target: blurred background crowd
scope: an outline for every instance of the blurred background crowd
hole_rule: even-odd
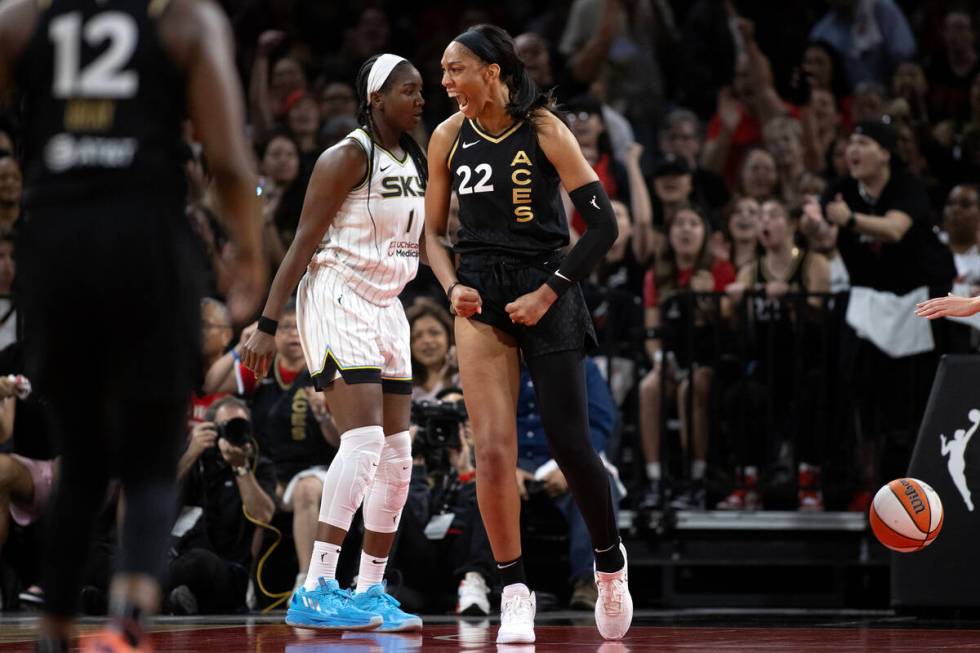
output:
[[[314,0],[223,0],[235,31],[262,206],[264,254],[275,267],[295,232],[309,175],[318,156],[357,126],[356,71],[369,55],[391,51],[412,60],[425,79],[425,117],[418,141],[456,109],[441,87],[440,56],[451,38],[475,23],[494,23],[511,31],[520,57],[541,89],[551,89],[567,123],[613,201],[620,237],[584,287],[601,342],[587,362],[590,426],[621,507],[633,515],[666,510],[864,510],[881,480],[903,475],[940,354],[977,352],[980,322],[915,322],[913,304],[931,295],[980,293],[980,68],[976,40],[980,2],[946,0],[544,0],[536,2],[322,2]],[[189,124],[183,146],[188,187],[186,215],[210,274],[201,327],[203,375],[188,416],[186,447],[178,470],[183,508],[173,533],[167,609],[176,614],[238,611],[265,606],[306,576],[325,470],[339,441],[328,404],[312,387],[296,331],[294,307],[281,319],[271,376],[258,380],[238,362],[238,349],[253,327],[236,333],[222,303],[229,247],[211,190],[208,164]],[[489,613],[496,579],[475,499],[473,459],[445,295],[424,266],[402,297],[410,320],[414,374],[414,483],[389,571],[390,586],[410,610]],[[44,397],[18,395],[17,382],[0,377],[0,586],[4,610],[42,601],[35,542],[58,459],[45,426]],[[560,549],[564,581],[553,588],[559,603],[587,609],[596,602],[588,535],[545,443],[529,377],[524,374],[519,402],[517,471],[528,556],[552,562]],[[22,191],[20,104],[14,93],[0,104],[0,374],[21,373],[16,297],[15,238]],[[113,560],[115,513],[126,500],[108,495],[81,604],[90,612],[104,610],[106,574]],[[585,225],[565,197],[573,241]],[[345,552],[341,578],[357,568]]]

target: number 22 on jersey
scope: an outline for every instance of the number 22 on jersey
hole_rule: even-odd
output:
[[[515,218],[517,222],[530,222],[534,217],[531,205],[531,170],[532,162],[524,150],[519,150],[510,165],[514,169],[511,175],[513,186],[511,195]],[[490,164],[482,163],[472,169],[467,165],[460,165],[456,171],[461,177],[457,191],[461,195],[490,192],[494,191],[494,186],[491,182],[493,170]],[[474,176],[474,172],[481,177],[473,186],[469,185]],[[516,167],[523,164],[528,167]]]

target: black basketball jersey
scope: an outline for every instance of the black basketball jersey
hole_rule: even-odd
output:
[[[79,199],[98,197],[110,201],[121,194],[134,193],[183,202],[184,190],[181,150],[181,124],[186,108],[184,78],[162,47],[157,22],[169,0],[38,0],[38,22],[16,70],[17,84],[25,99],[25,205],[69,204]]]
[[[458,195],[460,223],[456,251],[461,254],[474,253],[499,253],[526,256],[542,255],[566,246],[569,241],[567,222],[559,192],[560,180],[556,170],[540,148],[533,124],[524,119],[497,136],[486,133],[473,120],[464,120],[449,156],[448,165],[453,177],[453,189]]]
[[[754,304],[754,320],[758,323],[788,323],[791,317],[787,309],[790,305],[779,299],[757,296],[753,298]],[[786,282],[790,293],[807,292],[807,288],[804,273],[806,267],[808,254],[805,250],[797,251],[794,257],[792,272]],[[752,286],[762,285],[774,280],[768,272],[765,257],[757,257],[751,281]]]

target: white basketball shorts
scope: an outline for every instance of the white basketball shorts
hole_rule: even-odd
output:
[[[368,302],[355,293],[336,271],[320,266],[308,271],[299,284],[297,295],[297,325],[307,364],[316,387],[321,390],[340,377],[348,384],[363,383],[381,383],[385,393],[411,394],[412,380],[410,345],[410,329],[401,303],[396,300],[388,306],[383,307]]]

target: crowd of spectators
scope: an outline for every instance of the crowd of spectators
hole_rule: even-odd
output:
[[[560,111],[613,202],[621,235],[584,287],[601,345],[588,361],[590,428],[621,506],[642,510],[864,509],[881,480],[903,474],[940,354],[977,352],[980,326],[939,322],[884,323],[870,312],[881,305],[908,311],[928,295],[980,293],[980,67],[976,39],[980,5],[959,0],[552,0],[547,3],[222,1],[235,29],[262,206],[264,254],[275,268],[295,233],[308,179],[318,156],[357,126],[356,70],[367,57],[387,50],[408,57],[424,75],[426,105],[418,141],[455,109],[440,85],[442,49],[454,36],[476,22],[507,27],[534,81],[553,94]],[[306,371],[292,308],[281,319],[270,377],[258,380],[239,362],[238,349],[254,325],[236,335],[222,301],[229,251],[206,162],[188,124],[183,147],[188,184],[187,215],[210,273],[202,323],[203,379],[192,400],[179,474],[184,508],[175,527],[167,608],[176,613],[242,610],[264,604],[254,581],[273,524],[293,547],[273,569],[289,581],[305,579],[325,472],[339,438],[329,409]],[[389,573],[408,608],[487,614],[495,581],[487,539],[476,508],[472,449],[462,403],[456,366],[452,322],[439,286],[424,266],[403,295],[411,326],[416,450],[412,491]],[[44,600],[36,581],[35,526],[57,468],[40,397],[18,395],[12,381],[0,378],[0,596],[5,606]],[[521,379],[517,481],[532,523],[559,515],[567,564],[565,594],[576,608],[595,603],[587,535],[540,435],[532,385]],[[17,292],[14,242],[21,209],[23,143],[17,95],[0,98],[0,376],[19,374]],[[585,226],[564,196],[573,242]],[[88,575],[87,597],[98,597],[106,575]],[[120,499],[112,493],[105,501],[110,517]]]

